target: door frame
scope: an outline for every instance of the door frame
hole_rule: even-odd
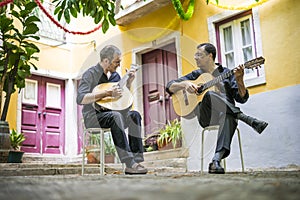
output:
[[[178,77],[181,76],[182,72],[182,60],[180,59],[181,55],[180,42],[180,32],[173,32],[163,37],[148,43],[142,45],[132,50],[132,63],[141,65],[142,63],[142,54],[146,53],[167,45],[173,43],[175,43],[176,53],[177,57],[177,61]],[[133,105],[134,109],[140,112],[141,116],[144,116],[144,110],[143,101],[144,103],[143,94],[143,82],[142,78],[143,70],[142,68],[136,72],[136,78],[134,82],[133,83],[132,88],[136,88],[132,91],[133,93],[133,97],[134,101]],[[144,126],[142,126],[142,127],[142,136],[143,138],[145,133]],[[142,124],[144,124],[144,120],[142,118]]]

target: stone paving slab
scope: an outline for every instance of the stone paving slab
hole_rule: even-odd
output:
[[[129,175],[109,174],[104,176],[94,175],[81,176],[77,175],[35,176],[9,176],[1,177],[0,188],[0,199],[27,200],[94,200],[154,200],[216,200],[251,200],[300,200],[300,170],[296,171],[256,171],[244,173],[227,173],[222,175],[218,175],[194,173],[157,173],[153,172],[146,175]]]

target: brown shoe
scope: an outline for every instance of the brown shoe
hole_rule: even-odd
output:
[[[126,167],[125,170],[125,174],[132,174],[130,175],[139,174],[147,174],[148,171],[145,167],[138,163],[136,163],[130,168]]]

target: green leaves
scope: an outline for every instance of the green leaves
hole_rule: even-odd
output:
[[[16,87],[20,89],[25,87],[25,80],[31,73],[31,68],[36,69],[36,66],[30,61],[38,59],[34,55],[40,51],[38,47],[35,44],[31,43],[29,39],[34,39],[38,40],[39,38],[36,34],[39,30],[37,23],[40,21],[38,17],[34,15],[34,10],[37,6],[35,2],[31,0],[23,0],[21,1],[16,1],[10,6],[14,9],[7,9],[3,12],[0,12],[0,39],[3,43],[0,47],[0,94],[1,120],[5,120],[7,113],[7,108],[9,104],[10,95],[16,91]],[[2,91],[5,91],[5,102],[4,107],[2,104]],[[18,26],[14,25],[18,22]]]
[[[15,150],[19,150],[22,143],[26,138],[25,137],[23,133],[18,133],[13,129],[10,134],[11,147]]]
[[[160,129],[159,133],[160,133],[158,138],[157,141],[158,146],[161,147],[170,142],[174,143],[173,144],[174,149],[175,148],[178,141],[181,140],[182,136],[182,132],[180,120],[179,122],[178,119],[176,119],[172,121],[168,121],[168,125],[167,123],[164,128]]]
[[[89,16],[93,18],[95,24],[102,23],[102,29],[103,33],[106,33],[109,28],[110,24],[114,26],[116,25],[114,10],[115,6],[114,3],[116,2],[113,0],[54,0],[53,3],[56,3],[56,8],[54,12],[55,16],[56,14],[59,21],[63,16],[67,23],[70,23],[71,19],[71,17],[77,18],[79,13],[80,13],[84,16]]]

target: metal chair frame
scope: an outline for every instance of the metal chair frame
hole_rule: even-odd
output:
[[[104,147],[105,149],[104,140],[104,134],[111,131],[110,128],[84,128],[83,136],[82,141],[82,170],[81,175],[84,175],[85,159],[85,138],[88,133],[91,134],[100,134],[100,170],[100,175],[102,176],[104,175],[105,167],[105,154]]]
[[[213,131],[217,130],[217,131],[219,130],[219,126],[217,125],[213,126],[211,126],[205,127],[202,131],[202,139],[201,144],[202,142],[201,151],[201,175],[203,172],[203,168],[204,152],[204,135],[205,131]],[[240,156],[242,168],[242,172],[244,172],[244,163],[242,149],[241,138],[240,134],[240,130],[237,128],[236,128],[238,139],[240,152]],[[224,159],[223,158],[224,166],[225,172],[226,170],[226,160]]]

